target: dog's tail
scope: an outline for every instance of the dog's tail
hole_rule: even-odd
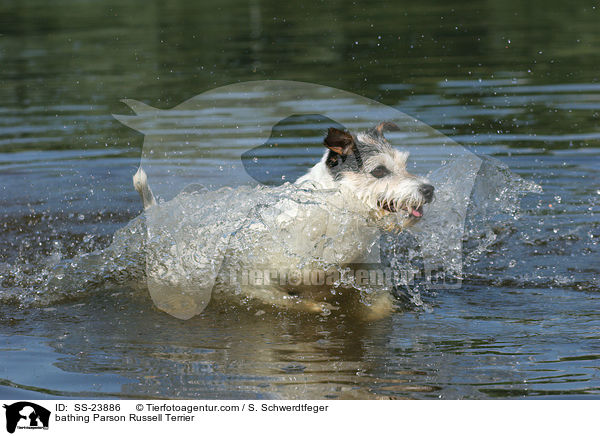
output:
[[[145,210],[156,204],[155,198],[149,186],[146,174],[140,165],[138,170],[133,177],[133,182],[135,190],[139,193],[142,199],[144,208]]]

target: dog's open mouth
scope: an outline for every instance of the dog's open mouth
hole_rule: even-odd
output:
[[[377,203],[378,207],[386,211],[391,213],[395,213],[401,210],[406,211],[408,214],[417,218],[421,218],[423,215],[423,209],[421,205],[415,208],[407,205],[398,205],[392,202],[384,201],[378,201]]]

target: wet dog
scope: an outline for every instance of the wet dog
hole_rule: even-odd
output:
[[[414,224],[424,216],[424,207],[433,200],[434,188],[427,179],[409,173],[406,168],[408,153],[397,150],[384,138],[384,131],[399,130],[392,122],[384,122],[369,130],[355,134],[330,127],[324,140],[325,151],[321,160],[293,184],[304,201],[281,200],[264,216],[275,216],[270,222],[287,236],[282,247],[277,248],[272,239],[273,227],[267,228],[261,223],[248,227],[245,231],[254,234],[260,231],[271,234],[264,238],[245,238],[244,231],[236,232],[237,247],[241,248],[253,243],[257,246],[255,252],[241,259],[236,254],[236,243],[231,241],[222,269],[248,268],[255,271],[261,268],[277,272],[292,268],[304,272],[326,272],[366,262],[375,240],[380,236],[379,230],[400,230]],[[292,287],[288,281],[254,282],[247,280],[236,288],[235,297],[245,302],[254,301],[276,308],[288,308],[306,312],[327,313],[347,305],[365,319],[378,319],[390,313],[394,307],[394,299],[389,291],[366,293],[356,289],[337,290],[331,283],[295,283]],[[141,197],[146,210],[157,205],[141,167],[134,177],[134,187]],[[343,226],[330,219],[325,226],[323,212],[344,215]],[[323,206],[308,212],[310,201],[318,197]],[[225,274],[221,274],[216,283],[223,282]],[[304,252],[303,257],[290,254]]]
[[[382,217],[388,214],[399,214],[405,218],[402,227],[408,227],[422,217],[424,205],[433,201],[434,187],[425,179],[409,173],[405,168],[409,156],[408,152],[401,152],[392,147],[383,134],[385,130],[398,130],[397,126],[390,122],[384,122],[370,130],[356,135],[331,127],[323,143],[327,149],[320,162],[310,169],[308,173],[297,180],[296,184],[312,181],[325,188],[338,188],[353,194],[349,198],[353,197],[371,209],[376,216]]]

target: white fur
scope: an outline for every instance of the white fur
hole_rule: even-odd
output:
[[[319,163],[313,166],[307,173],[296,180],[295,184],[300,185],[306,182],[317,182],[322,188],[326,189],[330,189],[336,187],[336,185],[326,165],[326,161],[328,153],[326,152],[321,159]]]
[[[155,198],[149,186],[146,173],[140,165],[137,171],[133,177],[133,182],[135,190],[138,192],[142,200],[143,204],[145,210],[152,206],[156,204]]]
[[[326,163],[328,151],[325,152],[321,160],[294,183],[301,186],[310,181],[325,189],[338,188],[346,197],[347,201],[360,201],[380,217],[391,213],[380,208],[382,202],[393,203],[399,213],[406,215],[408,219],[412,220],[410,213],[412,209],[416,209],[425,205],[425,200],[419,191],[419,186],[430,183],[427,179],[410,174],[406,169],[406,164],[409,156],[409,152],[401,152],[389,146],[385,151],[370,158],[364,164],[364,171],[359,173],[350,172],[344,173],[340,181],[335,181],[328,170]],[[369,173],[379,165],[383,165],[392,172],[389,176],[379,179],[373,177]],[[357,137],[364,141],[364,136]]]

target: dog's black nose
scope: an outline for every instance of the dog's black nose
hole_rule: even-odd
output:
[[[433,197],[434,189],[435,189],[433,185],[427,184],[422,184],[419,188],[419,192],[422,194],[426,201],[427,202],[431,202],[431,201]]]

